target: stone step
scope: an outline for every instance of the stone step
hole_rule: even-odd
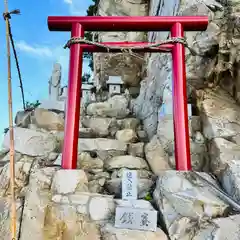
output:
[[[98,138],[79,138],[78,141],[78,152],[96,152],[99,157],[103,160],[105,160],[115,156],[125,155],[127,151],[127,144],[124,143],[120,141],[114,139]]]
[[[91,128],[87,128],[81,127],[79,129],[79,138],[96,138],[96,134],[94,132]]]

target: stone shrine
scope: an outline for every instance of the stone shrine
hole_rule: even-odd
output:
[[[91,89],[93,88],[93,84],[91,83],[83,83],[82,86],[82,96],[81,100],[83,103],[84,104],[88,104],[91,100]]]
[[[114,94],[121,94],[123,91],[123,86],[124,82],[122,81],[121,76],[109,76],[109,78],[107,82],[106,83],[108,87],[109,94],[110,96]]]

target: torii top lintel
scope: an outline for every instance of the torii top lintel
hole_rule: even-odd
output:
[[[206,30],[208,23],[208,16],[140,16],[109,16],[105,17],[99,16],[48,16],[48,27],[50,31],[71,31],[73,23],[78,23],[82,25],[84,31],[143,31],[169,31],[175,23],[180,23],[183,27],[184,31],[202,31]]]

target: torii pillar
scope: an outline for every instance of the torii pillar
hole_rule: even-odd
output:
[[[84,37],[84,31],[96,31],[100,32],[107,31],[139,31],[143,32],[152,31],[170,31],[173,38],[184,38],[184,31],[202,31],[206,30],[208,23],[208,16],[146,16],[142,17],[122,16],[110,16],[106,17],[96,16],[79,17],[67,16],[50,16],[48,19],[48,26],[50,31],[66,31],[71,32],[71,37]],[[186,171],[191,170],[191,164],[187,105],[187,91],[186,78],[185,55],[185,49],[183,43],[166,44],[157,48],[151,48],[147,46],[153,43],[141,42],[105,42],[104,44],[108,46],[123,47],[146,45],[144,49],[138,51],[147,52],[164,52],[169,51],[172,53],[173,71],[173,115],[174,125],[175,147],[175,153],[176,169]],[[70,48],[70,53],[69,76],[68,87],[67,110],[65,122],[65,128],[64,143],[62,159],[62,167],[65,169],[75,169],[77,165],[78,144],[80,111],[81,80],[82,70],[82,62],[83,52],[106,52],[105,48],[98,47],[94,45],[78,44],[73,44]],[[114,52],[119,51],[115,49]]]

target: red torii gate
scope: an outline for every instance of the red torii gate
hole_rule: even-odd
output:
[[[50,16],[48,19],[48,26],[50,31],[70,31],[72,38],[84,36],[84,31],[96,31],[100,32],[105,31],[171,31],[171,38],[184,38],[184,31],[202,31],[206,30],[208,23],[208,16],[146,16],[142,17],[122,16],[117,17],[113,16],[104,17],[98,16],[88,17],[58,16]],[[175,158],[177,170],[191,170],[191,165],[188,122],[187,103],[186,71],[185,62],[185,49],[182,43],[165,44],[157,48],[151,48],[147,46],[153,43],[143,42],[104,42],[105,46],[124,47],[128,47],[142,45],[147,47],[139,51],[146,52],[165,52],[170,50],[172,54],[173,70],[173,110],[174,124],[175,146]],[[88,44],[72,44],[70,47],[70,53],[69,76],[68,87],[67,110],[65,121],[65,129],[64,144],[62,158],[62,167],[65,169],[75,169],[77,164],[78,142],[79,130],[80,108],[81,85],[82,67],[82,62],[83,52],[106,52],[106,48]],[[117,49],[112,51],[118,51]]]

